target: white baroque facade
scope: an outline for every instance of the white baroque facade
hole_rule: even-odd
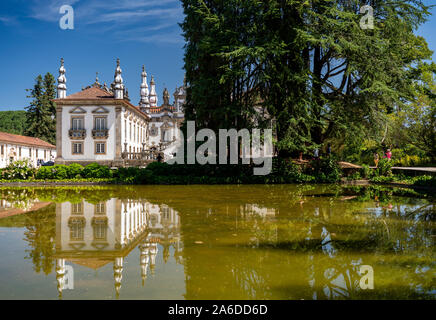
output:
[[[138,248],[140,252],[140,260],[138,264],[143,286],[149,273],[154,274],[157,255],[161,250],[163,261],[168,261],[171,247],[174,252],[174,258],[179,264],[183,245],[180,239],[180,218],[178,212],[166,205],[155,205],[143,200],[132,200],[112,198],[93,204],[84,200],[77,203],[64,202],[56,205],[56,273],[58,293],[61,297],[65,286],[66,276],[66,262],[97,270],[108,264],[113,264],[115,294],[119,296],[123,278],[124,260],[134,248]]]
[[[152,76],[150,86],[150,92],[147,81],[147,74],[143,66],[142,75],[142,79],[140,95],[141,97],[139,105],[140,109],[145,113],[150,116],[150,120],[148,129],[149,143],[149,148],[155,148],[164,147],[165,160],[173,157],[178,146],[177,141],[180,141],[179,130],[184,120],[184,106],[186,99],[186,80],[182,86],[176,88],[174,94],[174,105],[169,104],[170,96],[166,88],[163,93],[163,104],[158,107],[158,99],[156,93],[155,82]]]
[[[130,160],[130,165],[136,164],[132,161],[137,160],[136,165],[145,164],[145,160],[151,161],[156,160],[146,156],[147,151],[163,151],[165,160],[169,159],[175,151],[175,141],[178,137],[178,130],[184,118],[182,110],[185,99],[185,86],[176,89],[174,106],[169,104],[169,95],[167,90],[164,91],[164,104],[158,108],[155,83],[153,77],[150,84],[152,90],[148,91],[147,75],[143,66],[140,94],[141,99],[138,107],[132,104],[128,96],[128,91],[124,85],[120,63],[118,58],[113,82],[110,87],[99,84],[97,76],[94,84],[85,88],[80,92],[67,96],[66,80],[64,63],[62,58],[59,71],[57,99],[54,100],[57,106],[57,157],[56,162],[61,164],[78,163],[85,165],[94,162],[116,167],[127,165]]]

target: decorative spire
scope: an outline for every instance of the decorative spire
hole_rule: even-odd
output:
[[[115,99],[123,99],[124,97],[124,87],[122,75],[121,76],[122,72],[120,65],[120,61],[118,57],[117,61],[117,65],[114,77],[114,89]]]
[[[151,79],[150,86],[150,93],[149,98],[150,106],[153,107],[157,107],[158,97],[157,99],[156,88],[153,74]]]
[[[142,286],[144,286],[147,276],[147,271],[149,264],[150,256],[149,258],[149,253],[148,244],[144,242],[139,246],[140,252],[140,262],[141,272]]]
[[[142,68],[142,72],[141,74],[142,80],[140,88],[140,100],[139,105],[141,109],[145,112],[149,112],[148,108],[150,107],[149,96],[149,90],[147,82],[147,74],[145,70],[145,66],[143,64]]]
[[[116,297],[118,300],[119,296],[121,287],[122,276],[123,268],[123,257],[116,257],[114,263],[113,262],[114,280],[115,284],[114,284],[116,293]]]
[[[103,88],[106,92],[110,92],[109,88],[107,86],[106,82],[104,82]]]
[[[100,83],[99,82],[98,76],[98,72],[96,72],[96,76],[95,83],[94,82],[93,87],[101,87]]]
[[[157,244],[155,243],[151,243],[149,247],[149,253],[151,262],[150,266],[150,270],[153,276],[155,273],[155,268],[156,258],[158,251]]]
[[[64,65],[64,60],[65,59],[61,58],[61,65],[59,69],[59,73],[57,91],[57,98],[60,99],[65,99],[66,97],[66,79],[65,75],[66,71]]]
[[[59,299],[62,299],[62,292],[64,288],[65,282],[65,276],[66,272],[65,267],[65,260],[63,259],[56,259],[56,275],[57,287]]]

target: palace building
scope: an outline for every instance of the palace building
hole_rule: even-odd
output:
[[[113,265],[113,277],[116,298],[119,297],[123,279],[124,259],[137,247],[140,253],[137,267],[140,271],[142,286],[144,286],[149,273],[153,275],[155,271],[157,256],[161,247],[162,259],[166,264],[170,256],[170,248],[173,253],[173,257],[176,263],[182,264],[182,254],[183,246],[180,233],[180,218],[178,212],[166,205],[156,205],[144,200],[126,200],[113,198],[94,204],[83,200],[77,203],[65,202],[61,204],[56,204],[56,241],[55,250],[57,287],[60,298],[67,282],[66,262],[97,270],[109,264]]]
[[[84,165],[95,162],[113,167],[130,166],[142,166],[156,159],[159,153],[164,160],[170,159],[177,148],[178,130],[184,119],[183,107],[186,96],[186,85],[176,89],[174,96],[174,104],[170,105],[168,89],[164,90],[163,98],[164,104],[159,107],[154,78],[152,76],[149,88],[147,81],[147,74],[143,66],[141,75],[140,100],[138,107],[131,103],[122,76],[122,70],[118,58],[113,82],[109,87],[105,84],[101,85],[97,76],[94,83],[78,92],[67,96],[66,72],[62,58],[58,78],[57,97],[54,101],[57,106],[57,139],[56,148],[57,154],[56,163],[61,164],[79,163]]]
[[[53,145],[38,138],[24,136],[2,132],[0,132],[0,168],[3,168],[7,166],[11,163],[18,160],[28,160],[31,166],[36,167],[41,162],[45,162],[56,159],[56,147]]]

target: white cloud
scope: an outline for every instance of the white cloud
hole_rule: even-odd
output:
[[[63,5],[67,4],[73,6],[75,17],[75,28],[87,31],[88,29],[91,34],[95,30],[111,30],[113,36],[123,41],[127,39],[131,39],[131,41],[147,41],[171,43],[178,43],[182,40],[180,29],[178,23],[182,21],[183,17],[183,11],[179,0],[92,0],[88,1],[70,0],[30,0],[30,17],[39,20],[47,22],[58,22],[61,16],[58,9]],[[147,33],[153,33],[148,36]]]
[[[15,17],[7,16],[0,16],[0,22],[6,25],[12,25],[16,23],[17,23],[16,19]]]
[[[107,22],[122,23],[129,22],[131,23],[145,17],[153,17],[158,18],[162,17],[169,18],[173,17],[174,19],[179,14],[179,10],[174,8],[169,8],[165,9],[156,9],[137,11],[122,11],[103,14],[97,16],[93,19],[88,21],[88,23],[98,23]],[[174,24],[177,24],[176,20],[174,20]]]
[[[70,5],[75,9],[75,4],[79,2],[79,0],[32,0],[30,3],[30,17],[39,20],[49,22],[54,22],[59,20],[61,16],[59,12],[60,7],[64,5]]]
[[[174,32],[171,33],[157,34],[155,34],[147,36],[141,36],[124,38],[123,41],[132,41],[136,42],[153,43],[177,44],[183,44],[184,42],[183,38],[180,33]]]

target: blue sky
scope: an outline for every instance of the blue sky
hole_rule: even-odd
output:
[[[67,95],[79,91],[82,87],[92,84],[95,79],[95,72],[99,72],[100,83],[105,82],[109,85],[113,80],[116,58],[120,58],[123,75],[132,103],[137,104],[139,100],[140,73],[142,65],[145,65],[150,80],[151,75],[155,76],[160,102],[164,87],[168,88],[171,94],[183,81],[183,52],[184,41],[178,24],[184,19],[180,0],[1,0],[0,5],[0,110],[12,110],[23,109],[29,102],[25,89],[33,86],[35,76],[51,72],[57,78],[60,58],[64,56],[67,73]],[[434,7],[429,21],[418,30],[418,34],[424,36],[432,50],[436,52],[436,11]],[[59,26],[59,20],[62,16],[58,9],[65,4],[71,5],[75,11],[74,30],[62,30]],[[433,4],[434,0],[425,0],[426,4]]]

